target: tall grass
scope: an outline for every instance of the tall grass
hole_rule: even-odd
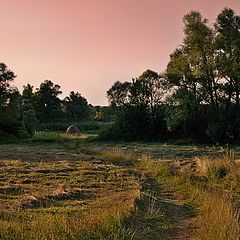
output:
[[[124,151],[118,148],[114,148],[114,149],[102,152],[100,155],[100,157],[103,157],[109,159],[113,164],[120,165],[130,166],[136,164],[134,163],[138,162],[138,157],[136,153],[132,151]]]
[[[208,192],[204,192],[200,191],[199,194],[204,193],[201,198],[201,202],[199,205],[199,215],[197,219],[197,224],[199,227],[198,231],[198,235],[199,239],[203,240],[207,239],[216,240],[227,240],[225,239],[234,240],[239,239],[239,224],[238,220],[239,220],[238,212],[235,208],[229,197],[228,199],[223,197],[218,193]]]
[[[58,216],[56,215],[44,215],[42,214],[34,217],[30,215],[31,219],[26,220],[26,217],[24,218],[26,222],[25,223],[21,223],[22,216],[16,216],[16,221],[12,221],[11,223],[2,221],[0,225],[0,237],[2,240],[17,239],[15,240],[24,239],[34,240],[37,239],[60,239],[58,240],[67,239],[71,240],[80,239],[130,239],[132,233],[122,227],[122,219],[124,216],[115,212],[110,211],[108,212],[99,212],[91,213],[87,216],[83,216],[79,215],[68,217],[67,214]],[[112,236],[112,238],[108,238],[108,236]]]
[[[209,239],[212,240],[234,240],[239,239],[240,234],[239,215],[233,200],[234,195],[236,199],[237,185],[239,188],[239,173],[234,158],[234,154],[232,153],[220,158],[211,159],[206,157],[196,159],[198,166],[197,172],[191,174],[177,171],[171,166],[161,163],[154,162],[147,156],[142,157],[142,161],[140,163],[140,167],[146,169],[155,176],[159,183],[177,194],[185,203],[194,208],[197,215],[196,220],[196,230],[197,228],[196,238],[203,240]]]

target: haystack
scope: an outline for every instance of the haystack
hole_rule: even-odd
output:
[[[80,134],[80,130],[74,125],[70,125],[72,126],[68,127],[66,133],[69,134]]]

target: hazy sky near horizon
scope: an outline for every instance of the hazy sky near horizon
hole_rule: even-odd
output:
[[[15,72],[17,76],[14,82],[21,92],[23,85],[29,83],[37,87],[42,81],[49,79],[60,85],[63,92],[62,97],[66,96],[71,90],[78,91],[93,105],[107,105],[106,92],[115,81],[129,81],[134,77],[138,76],[147,69],[151,69],[160,72],[164,71],[169,60],[169,56],[182,41],[183,37],[183,26],[182,17],[191,10],[199,10],[211,25],[224,7],[230,7],[240,14],[240,0],[115,0],[0,0],[0,19],[1,41],[0,48],[1,56],[0,61],[6,63],[9,68]]]

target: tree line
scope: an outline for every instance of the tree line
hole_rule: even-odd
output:
[[[122,83],[118,81],[114,83],[107,93],[109,103],[116,116],[115,124],[103,132],[101,136],[105,139],[127,139],[131,140],[142,139],[152,139],[189,138],[200,141],[226,142],[236,141],[240,139],[240,23],[240,17],[231,9],[225,8],[217,17],[213,26],[209,25],[207,20],[198,11],[192,11],[183,17],[184,26],[184,38],[182,44],[178,46],[170,56],[170,60],[164,73],[160,74],[151,70],[147,70],[140,77]]]
[[[34,86],[28,84],[24,86],[21,94],[18,89],[11,84],[17,76],[8,68],[5,63],[0,63],[0,137],[13,135],[21,137],[27,137],[32,135],[34,131],[39,129],[41,124],[48,123],[50,122],[55,124],[59,122],[76,122],[88,120],[105,120],[102,113],[106,112],[104,107],[90,105],[84,97],[78,92],[71,91],[69,95],[62,100],[58,97],[62,94],[61,87],[50,80],[46,80],[40,84],[39,88],[34,89]]]
[[[115,82],[107,92],[109,107],[91,106],[80,93],[72,91],[69,95],[62,100],[58,97],[62,94],[61,87],[49,80],[43,81],[37,89],[29,84],[25,85],[21,94],[11,83],[17,76],[4,63],[0,63],[0,135],[14,134],[20,136],[30,135],[38,128],[39,124],[50,122],[79,121],[93,119],[103,121],[111,121],[115,123],[100,133],[100,138],[105,139],[144,140],[161,140],[187,138],[199,141],[226,142],[235,142],[240,140],[240,17],[232,9],[226,8],[217,16],[214,25],[209,25],[208,21],[198,11],[192,11],[184,16],[184,37],[183,41],[170,56],[170,60],[165,71],[161,74],[151,70],[147,70],[138,77],[126,82]]]

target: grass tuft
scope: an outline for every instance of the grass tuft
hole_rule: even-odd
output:
[[[138,162],[138,158],[135,152],[131,151],[123,151],[120,149],[116,148],[114,149],[102,152],[100,155],[101,157],[109,159],[113,164],[118,165],[131,166]]]

